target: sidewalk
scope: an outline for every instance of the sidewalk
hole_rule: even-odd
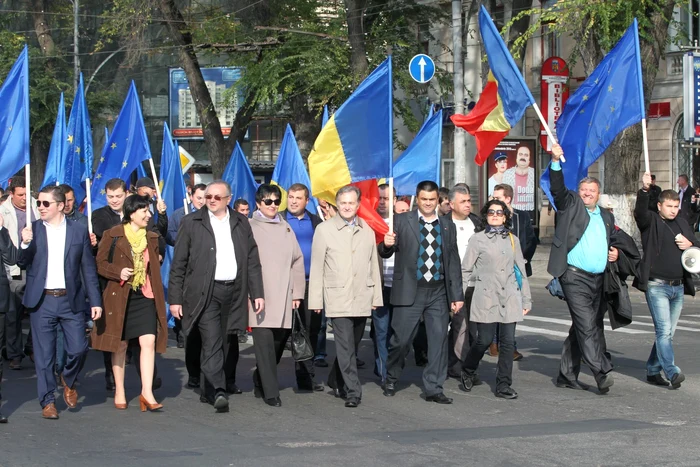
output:
[[[551,280],[551,275],[546,271],[551,249],[551,243],[547,244],[540,244],[538,245],[534,256],[531,262],[532,269],[533,271],[532,278],[544,279]]]

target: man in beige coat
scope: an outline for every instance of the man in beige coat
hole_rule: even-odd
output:
[[[328,318],[332,319],[336,346],[336,358],[329,376],[328,384],[338,396],[346,398],[345,407],[357,407],[361,400],[361,389],[356,362],[356,350],[362,336],[367,318],[376,307],[383,306],[380,273],[374,232],[357,214],[360,203],[360,190],[356,187],[349,185],[340,189],[335,197],[339,215],[317,226],[313,241],[309,282],[308,307],[319,314],[324,307]]]

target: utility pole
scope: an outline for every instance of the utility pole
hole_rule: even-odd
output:
[[[79,50],[79,29],[78,25],[79,15],[79,0],[72,0],[73,5],[74,21],[74,42],[73,46],[74,58],[74,87],[76,94],[79,84],[80,67]]]
[[[462,21],[462,0],[452,0],[452,7],[453,71],[454,103],[454,112],[460,114],[464,114],[464,77],[462,43],[462,30],[463,26]],[[466,135],[464,130],[456,126],[454,128],[454,146],[453,150],[454,168],[454,183],[465,182],[467,177],[466,168]]]

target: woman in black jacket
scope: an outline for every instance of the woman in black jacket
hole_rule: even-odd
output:
[[[16,264],[18,257],[18,251],[12,242],[7,229],[3,227],[4,219],[0,215],[0,306],[0,314],[6,314],[8,310],[9,306],[10,293],[9,282],[6,272],[5,266],[11,266]],[[7,423],[8,419],[0,413],[0,423]],[[1,385],[3,373],[3,366],[0,362],[0,384]],[[2,402],[2,394],[0,385],[0,405]]]

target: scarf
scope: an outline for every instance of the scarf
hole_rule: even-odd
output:
[[[124,227],[125,236],[131,247],[134,265],[131,283],[132,288],[135,292],[140,286],[145,285],[146,279],[146,272],[144,258],[144,251],[147,247],[147,240],[146,236],[147,232],[146,228],[141,228],[135,232],[133,230],[129,224],[125,224]]]
[[[509,231],[504,225],[499,226],[495,227],[493,226],[487,225],[485,229],[485,233],[489,236],[489,238],[493,237],[497,235],[501,235],[504,238],[508,235]]]

